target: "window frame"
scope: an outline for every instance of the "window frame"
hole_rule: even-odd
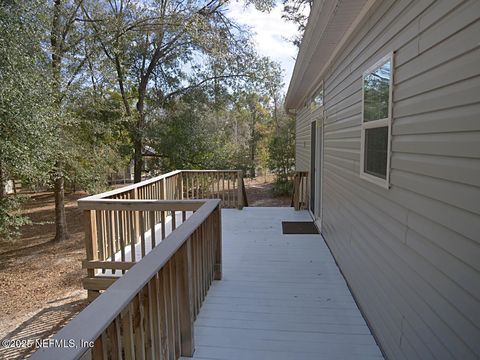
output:
[[[394,64],[394,52],[391,52],[380,59],[362,73],[362,82],[361,124],[360,174],[360,178],[380,186],[387,189],[390,189],[390,174],[391,152],[391,140],[392,136],[391,132],[392,122],[393,92]],[[388,117],[386,118],[365,122],[364,116],[365,92],[365,76],[371,73],[382,65],[390,60],[389,100],[388,105]],[[384,127],[388,127],[387,150],[387,158],[386,175],[385,179],[367,173],[364,168],[365,164],[365,134],[367,129],[381,128]]]
[[[310,98],[310,110],[313,111],[320,108],[324,107],[325,98],[324,87],[323,81],[321,81],[320,85],[313,93],[311,97]],[[315,98],[321,93],[322,98],[322,102],[321,104],[317,104],[315,101]]]

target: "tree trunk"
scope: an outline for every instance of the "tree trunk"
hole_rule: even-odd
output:
[[[134,131],[134,182],[136,183],[141,182],[141,178],[143,166],[142,149],[143,151],[142,136],[142,132],[144,121],[145,114],[144,113],[144,99],[145,93],[140,90],[137,104],[138,118]]]
[[[131,116],[131,111],[124,85],[124,79],[123,72],[120,60],[118,54],[115,54],[115,65],[117,73],[117,80],[119,85],[120,91],[127,116]]]
[[[135,133],[134,144],[134,182],[136,183],[141,182],[141,178],[143,165],[142,150],[142,141],[141,136],[137,133],[136,135]]]
[[[256,123],[256,113],[254,110],[252,113],[251,134],[251,147],[250,151],[251,163],[251,172],[250,177],[253,178],[256,176],[255,156],[256,154],[256,133],[255,129]]]
[[[278,136],[280,131],[280,128],[278,120],[278,100],[276,96],[273,97],[274,107],[274,111],[273,115],[275,123],[275,132],[276,136]]]
[[[58,163],[57,166],[57,170],[54,181],[55,207],[55,225],[56,233],[54,241],[65,241],[68,237],[67,226],[66,219],[64,201],[64,178],[62,169],[64,164]]]
[[[148,81],[159,61],[162,55],[161,46],[163,39],[163,31],[159,36],[158,45],[153,54],[150,62],[144,73],[143,71],[143,67],[140,81],[138,89],[138,100],[136,105],[138,113],[138,118],[135,129],[134,138],[134,182],[136,183],[141,181],[141,175],[143,167],[143,159],[142,155],[143,145],[143,129],[145,122],[145,111],[144,107],[147,90]]]
[[[63,50],[63,46],[61,36],[61,23],[60,25],[61,4],[61,0],[55,0],[53,6],[53,13],[51,37],[52,67],[52,73],[53,77],[52,84],[54,100],[53,98],[54,106],[60,115],[61,99],[60,94],[61,90],[60,86],[61,82],[61,61]],[[68,238],[65,213],[64,198],[64,185],[63,162],[58,160],[55,166],[54,188],[55,204],[55,224],[56,232],[54,240],[57,241],[62,241]],[[59,128],[62,129],[62,124],[59,124]],[[61,129],[60,131],[60,137],[62,137]],[[61,157],[62,153],[57,155]]]
[[[4,198],[6,194],[5,193],[5,186],[3,170],[0,162],[0,199],[2,199]]]
[[[253,178],[256,176],[255,156],[256,150],[255,131],[254,127],[252,127],[251,134],[251,138],[250,157],[250,177]]]

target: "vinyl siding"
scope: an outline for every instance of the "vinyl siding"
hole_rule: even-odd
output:
[[[308,107],[305,107],[301,110],[300,110],[296,117],[296,148],[295,146],[296,170],[299,171],[309,171],[310,166],[311,148],[311,126],[312,116],[310,111]]]
[[[382,347],[390,359],[478,359],[480,355],[480,38],[480,1],[384,0],[376,4],[324,77],[325,104],[323,193],[323,234]],[[391,188],[387,190],[359,178],[362,72],[390,51],[395,51],[394,72],[391,177]],[[311,113],[299,112],[297,120],[297,170],[308,170]]]

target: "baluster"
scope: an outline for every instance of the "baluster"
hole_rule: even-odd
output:
[[[151,229],[151,249],[152,249],[156,246],[156,242],[155,235],[156,237],[155,221],[155,213],[156,212],[152,211],[148,213],[150,214]]]
[[[179,316],[181,347],[180,355],[183,356],[189,357],[193,356],[194,350],[194,323],[192,289],[193,282],[192,279],[192,257],[191,238],[189,238],[182,246],[179,250],[176,262],[176,267],[178,290]]]

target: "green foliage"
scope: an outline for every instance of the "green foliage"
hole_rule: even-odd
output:
[[[154,154],[148,161],[148,169],[154,173],[186,168],[203,169],[240,169],[248,176],[255,176],[256,169],[268,169],[269,143],[276,123],[277,113],[280,107],[281,72],[277,64],[267,59],[260,59],[256,65],[258,70],[254,77],[242,83],[225,83],[220,81],[193,88],[180,94],[159,106],[153,102],[149,103],[150,111],[147,117],[147,127],[143,135],[147,146],[153,150]]]
[[[48,169],[46,145],[52,142],[51,129],[48,122],[50,113],[48,98],[49,94],[48,77],[44,75],[44,68],[45,60],[41,52],[41,40],[39,20],[43,16],[38,10],[42,8],[37,1],[33,1],[27,5],[20,1],[1,2],[0,9],[0,156],[0,166],[4,181],[8,177],[14,177],[26,180],[31,180],[41,177]]]
[[[276,177],[276,178],[273,184],[272,193],[273,196],[291,196],[293,192],[293,182],[291,178]]]
[[[42,2],[38,1],[12,1],[0,2],[0,166],[0,238],[10,239],[16,234],[19,227],[28,222],[28,219],[19,215],[18,211],[22,198],[4,195],[4,182],[11,178],[21,179],[24,184],[41,180],[50,169],[48,144],[54,143],[48,118],[50,114],[48,76],[44,72],[46,61],[41,50],[42,28],[44,17]]]
[[[291,195],[292,189],[293,191],[292,179],[295,163],[295,124],[294,119],[282,112],[280,118],[279,125],[276,130],[276,133],[271,140],[269,147],[270,156],[269,159],[269,167],[276,175],[274,186],[274,193],[277,195]]]
[[[291,41],[297,46],[299,47],[308,21],[308,16],[313,5],[313,0],[282,0],[283,6],[282,17],[286,20],[291,22],[297,25],[298,33]]]
[[[25,198],[18,196],[6,196],[0,198],[0,239],[7,241],[11,240],[18,235],[18,231],[21,226],[27,224],[31,223],[27,217],[23,216],[18,213],[21,203],[25,201]]]
[[[66,180],[67,187],[95,192],[106,189],[110,174],[124,169],[134,159],[138,165],[139,152],[144,154],[147,176],[174,169],[240,169],[250,176],[269,166],[272,156],[271,139],[278,131],[281,104],[282,72],[277,64],[256,54],[251,33],[228,17],[227,1],[184,1],[136,0],[125,2],[101,0],[32,1],[9,0],[0,3],[0,185],[11,178],[20,179],[24,185],[55,185],[56,193],[61,194],[61,180]],[[26,221],[18,215],[19,198],[5,195],[2,187],[0,193],[0,233],[6,236]],[[254,6],[262,11],[270,11],[276,3],[271,0],[245,0],[245,4]]]
[[[98,192],[106,189],[109,175],[124,168],[128,165],[130,154],[124,151],[126,138],[128,142],[128,129],[129,123],[123,112],[121,98],[115,93],[105,95],[101,97],[85,91],[71,106],[71,119],[70,124],[66,129],[66,136],[69,136],[70,152],[65,165],[65,175],[67,180],[72,183],[74,188],[80,188],[92,192]]]

